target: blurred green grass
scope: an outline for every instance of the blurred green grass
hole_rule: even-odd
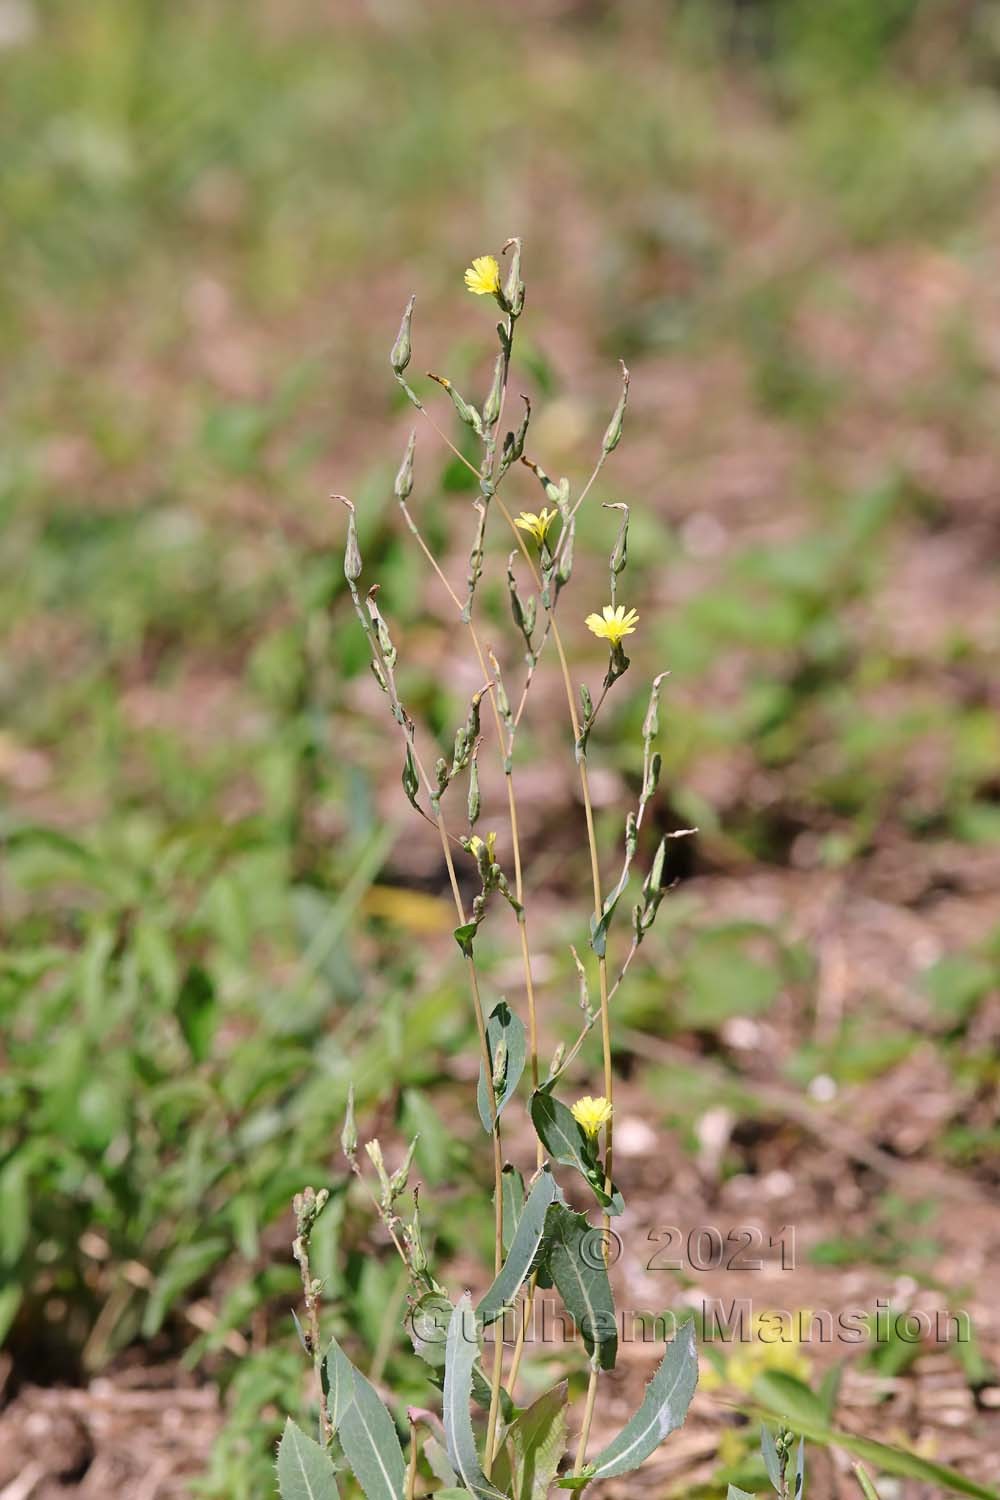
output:
[[[630,589],[651,600],[641,663],[672,668],[667,764],[673,811],[700,824],[711,859],[786,865],[802,832],[830,869],[855,859],[889,829],[919,840],[995,841],[999,737],[981,632],[948,617],[933,641],[908,650],[876,604],[908,540],[974,523],[906,464],[908,423],[993,460],[990,354],[978,343],[974,304],[962,307],[890,392],[807,330],[866,323],[862,268],[892,287],[899,256],[980,278],[990,245],[990,174],[1000,133],[1000,38],[985,6],[958,35],[954,3],[804,4],[516,7],[469,16],[456,4],[323,6],[53,0],[8,10],[21,27],[0,53],[0,334],[5,348],[0,443],[4,953],[0,989],[8,1067],[0,1083],[0,1322],[36,1372],[98,1366],[135,1338],[228,1378],[225,1338],[292,1286],[271,1227],[303,1181],[328,1179],[349,1076],[392,1125],[422,1128],[427,1183],[450,1187],[459,1225],[466,1167],[422,1090],[449,1072],[469,1032],[453,980],[414,995],[413,931],[364,904],[392,856],[378,812],[381,780],[399,772],[356,707],[364,651],[344,607],[332,487],[359,497],[364,554],[402,625],[438,632],[386,501],[398,415],[384,360],[406,294],[419,288],[420,343],[455,375],[477,375],[477,324],[453,310],[468,257],[522,232],[530,282],[526,376],[556,407],[545,429],[559,461],[586,472],[578,434],[600,429],[615,355],[629,357],[637,395],[615,491],[635,506]],[[700,918],[640,981],[625,1023],[708,1032],[807,983],[809,962],[777,927],[758,932]],[[281,1350],[238,1372],[236,1438],[220,1447],[213,1493],[252,1494],[267,1443],[245,1444],[263,1404],[289,1399]],[[987,1086],[990,1062],[964,1048],[961,1027],[996,979],[996,942],[945,958],[928,980],[968,1087]],[[907,1051],[895,1020],[854,1017],[822,1057],[803,1040],[790,1072],[869,1077]],[[377,1345],[392,1275],[350,1244],[344,1271],[331,1234],[326,1271]],[[792,452],[766,498],[711,469],[716,445],[742,442],[748,465],[764,438]],[[447,546],[462,475],[421,457],[430,533]],[[737,756],[779,793],[717,805],[700,771]],[[414,701],[443,729],[459,710],[422,655],[407,680]],[[638,687],[599,748],[625,777],[635,774]],[[194,1339],[182,1309],[211,1275],[222,1305],[217,1332]],[[943,1147],[973,1165],[992,1144],[987,1128],[956,1122]],[[848,461],[856,433],[885,428],[861,481]],[[700,586],[672,596],[671,570],[706,558]],[[728,534],[721,552],[693,545],[717,510]],[[582,544],[602,556],[601,513],[583,521]],[[726,426],[733,406],[747,417],[742,439]],[[689,376],[695,395],[686,420],[678,391]],[[717,693],[719,663],[740,667]]]

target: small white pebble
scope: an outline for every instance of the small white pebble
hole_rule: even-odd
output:
[[[822,1074],[815,1076],[808,1085],[808,1092],[812,1098],[822,1103],[830,1102],[836,1097],[838,1090],[837,1083],[830,1075]]]
[[[633,1116],[625,1116],[615,1122],[614,1137],[614,1147],[616,1156],[637,1157],[651,1153],[656,1147],[658,1139],[656,1131],[643,1119]]]
[[[761,1181],[760,1187],[765,1196],[774,1199],[782,1198],[794,1192],[795,1188],[795,1181],[790,1173],[782,1169],[776,1169],[766,1174]]]
[[[736,1016],[726,1020],[721,1029],[723,1039],[727,1045],[739,1050],[750,1050],[759,1046],[762,1034],[760,1025],[751,1018]]]
[[[733,1112],[725,1106],[716,1106],[706,1111],[698,1120],[696,1126],[696,1133],[699,1144],[698,1163],[701,1170],[709,1175],[714,1175],[718,1168],[722,1156],[728,1143],[735,1121]]]

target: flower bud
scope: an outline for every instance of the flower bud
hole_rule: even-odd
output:
[[[412,490],[413,484],[413,464],[416,433],[411,429],[406,450],[394,483],[394,493],[398,501],[402,502],[407,499]]]
[[[622,392],[614,413],[606,431],[602,443],[602,449],[605,455],[610,454],[618,445],[622,435],[624,414],[627,405],[630,377],[630,373],[624,362],[620,361],[622,372]]]
[[[504,292],[504,300],[509,311],[514,318],[519,317],[524,307],[525,287],[520,278],[521,240],[518,236],[507,241],[504,251],[513,246],[509,272]]]
[[[439,376],[432,372],[428,372],[428,378],[433,380],[443,388],[449,395],[461,420],[478,435],[482,435],[482,420],[476,408],[466,401],[447,378]]]
[[[347,506],[349,514],[347,539],[345,544],[344,573],[348,582],[353,584],[360,577],[362,570],[362,561],[358,542],[355,507],[351,501],[344,496],[339,496],[343,503]]]
[[[482,418],[484,424],[488,429],[495,424],[499,416],[503,397],[503,386],[506,367],[506,361],[502,352],[496,358],[492,385],[483,407]]]
[[[407,304],[396,340],[390,354],[390,363],[395,375],[401,376],[409,364],[411,356],[411,326],[415,297],[411,296]]]

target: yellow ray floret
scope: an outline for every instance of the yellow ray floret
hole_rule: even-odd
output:
[[[613,1109],[611,1102],[603,1096],[599,1097],[583,1096],[571,1108],[572,1115],[588,1136],[595,1137],[602,1126],[611,1120]]]
[[[476,295],[495,295],[500,289],[500,271],[498,263],[493,256],[487,255],[474,258],[472,266],[465,271],[465,286]]]
[[[609,605],[603,607],[602,614],[591,613],[586,619],[585,623],[596,636],[607,639],[612,647],[618,646],[624,637],[633,633],[639,617],[634,609],[625,610],[624,606],[613,607]]]
[[[546,507],[538,514],[523,512],[516,518],[515,525],[530,534],[540,546],[545,542],[549,529],[559,513],[554,509],[551,511]]]

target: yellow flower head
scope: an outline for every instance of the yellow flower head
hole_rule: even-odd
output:
[[[571,1113],[577,1122],[589,1137],[595,1137],[601,1127],[609,1122],[612,1116],[612,1105],[606,1097],[583,1096],[572,1106]]]
[[[515,525],[530,534],[541,547],[546,540],[548,532],[559,513],[555,509],[551,511],[546,507],[538,514],[523,512],[516,518]]]
[[[476,295],[496,295],[500,290],[500,268],[494,256],[487,255],[474,258],[472,266],[465,271],[465,286]]]
[[[467,847],[470,853],[478,859],[484,852],[490,864],[495,863],[495,855],[496,831],[491,831],[484,842],[478,835],[473,835],[468,841]]]
[[[613,648],[618,646],[624,637],[634,632],[636,623],[639,617],[634,609],[625,610],[624,606],[613,607],[608,605],[603,607],[602,614],[591,613],[586,619],[585,623],[596,636],[607,639]]]

